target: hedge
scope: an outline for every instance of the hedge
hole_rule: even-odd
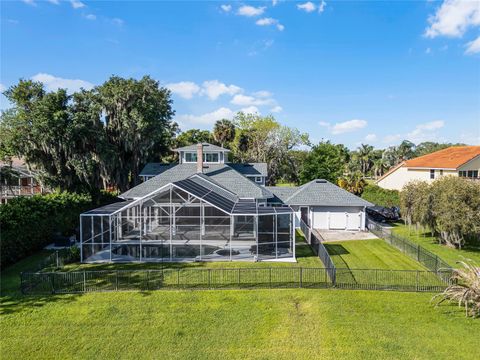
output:
[[[399,207],[400,203],[399,191],[395,190],[390,190],[384,189],[376,185],[372,184],[368,184],[364,189],[361,197],[366,200],[377,205],[386,207],[390,207],[394,206]]]
[[[30,197],[19,197],[11,200],[6,204],[0,206],[0,253],[0,264],[2,268],[36,252],[53,242],[53,236],[54,232],[60,232],[64,235],[73,235],[79,224],[79,217],[80,213],[96,207],[89,195],[61,192],[45,195],[37,195]],[[115,202],[115,197],[111,195],[102,195],[101,203]]]

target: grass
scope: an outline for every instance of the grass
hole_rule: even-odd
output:
[[[395,248],[380,239],[369,240],[347,241],[325,243],[325,246],[337,268],[364,269],[383,269],[406,270],[427,270],[421,264],[405,255]]]
[[[478,350],[479,321],[465,317],[462,309],[449,305],[434,308],[429,302],[432,294],[336,290],[310,290],[300,289],[278,290],[155,291],[151,292],[92,293],[80,295],[62,295],[38,297],[22,297],[18,293],[19,272],[29,268],[41,259],[46,253],[41,253],[17,263],[1,273],[1,314],[0,331],[2,335],[0,354],[1,359],[58,359],[73,358],[136,359],[140,358],[199,359],[395,359],[416,358],[455,359],[473,359]],[[303,249],[307,259],[309,252]]]
[[[432,237],[430,233],[426,231],[421,231],[417,232],[413,230],[409,230],[407,226],[401,223],[396,223],[393,229],[392,228],[393,233],[410,240],[420,245],[435,254],[448,263],[451,267],[456,267],[456,262],[464,260],[466,258],[474,260],[478,264],[480,264],[480,247],[468,246],[461,249],[456,249],[439,244],[434,237]]]

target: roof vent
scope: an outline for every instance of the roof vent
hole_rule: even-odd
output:
[[[319,179],[321,180],[316,180],[315,182],[320,184],[321,183],[327,183],[327,181],[323,179]]]

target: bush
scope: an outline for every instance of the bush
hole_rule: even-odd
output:
[[[399,207],[400,203],[399,192],[396,190],[390,190],[384,189],[376,185],[368,184],[364,189],[361,197],[366,200],[377,205],[386,207],[390,207],[394,206]]]
[[[62,192],[45,195],[38,195],[30,197],[19,197],[11,200],[6,204],[0,206],[0,222],[1,226],[0,239],[0,264],[2,268],[36,252],[52,242],[52,236],[55,232],[59,232],[66,236],[74,234],[76,229],[79,225],[79,217],[80,213],[96,207],[89,195]],[[113,202],[114,196],[103,195],[102,201]]]

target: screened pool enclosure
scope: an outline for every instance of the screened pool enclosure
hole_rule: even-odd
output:
[[[143,198],[112,204],[81,214],[81,262],[126,262],[137,261],[150,262],[173,261],[286,260],[295,258],[294,241],[294,214],[290,207],[259,207],[254,200],[238,199],[235,195],[199,176],[171,183]]]

